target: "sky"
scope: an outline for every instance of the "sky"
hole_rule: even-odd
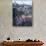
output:
[[[12,3],[16,3],[15,2],[19,4],[25,4],[32,5],[32,0],[12,0]]]

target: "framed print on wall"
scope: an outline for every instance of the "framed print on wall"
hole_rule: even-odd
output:
[[[13,12],[13,26],[32,26],[32,17],[33,19],[32,10],[32,0],[12,0],[12,4]]]

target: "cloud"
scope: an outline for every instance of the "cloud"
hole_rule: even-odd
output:
[[[19,4],[25,4],[32,5],[32,0],[14,0],[11,2],[15,3],[15,2]]]

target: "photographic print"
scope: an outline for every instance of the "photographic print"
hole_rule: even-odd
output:
[[[12,4],[13,12],[13,26],[32,26],[32,16],[33,18],[32,13],[32,0],[12,0]]]

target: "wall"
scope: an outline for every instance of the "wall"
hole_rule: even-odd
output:
[[[13,27],[12,24],[12,0],[0,0],[0,41],[6,40],[6,38],[10,36],[12,41],[12,38],[14,40],[18,40],[20,37],[21,40],[25,40],[29,38],[32,39],[38,39],[44,42],[44,46],[46,45],[46,0],[33,0],[33,26],[31,27]]]

